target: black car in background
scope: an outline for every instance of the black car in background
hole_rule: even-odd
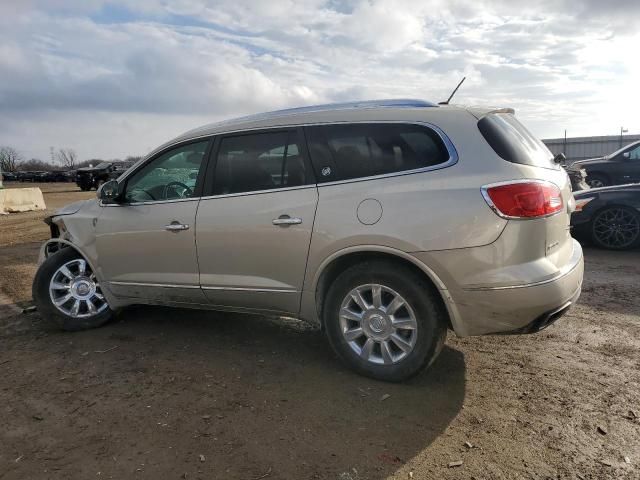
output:
[[[43,175],[40,181],[49,182],[69,182],[70,178],[68,172],[62,171],[50,171]]]
[[[597,188],[574,193],[576,208],[571,217],[571,223],[574,235],[579,239],[590,240],[594,245],[604,248],[616,250],[623,250],[640,246],[640,183],[626,185]]]
[[[43,174],[46,174],[46,172],[40,171],[23,171],[18,173],[18,180],[21,182],[35,182],[40,181],[39,178],[41,178]]]
[[[624,147],[610,154],[603,157],[577,161],[572,163],[570,167],[583,168],[587,171],[587,183],[593,188],[597,188],[605,186],[626,184],[634,182],[640,182],[640,140]]]
[[[13,172],[2,172],[2,180],[6,182],[14,181],[18,181],[18,177],[17,173]]]
[[[117,178],[136,162],[124,161],[121,162],[102,162],[93,167],[79,168],[76,172],[76,184],[83,190],[97,189],[103,183],[109,180]]]
[[[103,183],[113,178],[112,175],[115,170],[114,163],[110,162],[102,162],[95,166],[80,168],[76,170],[76,183],[84,192],[95,188],[96,189]]]

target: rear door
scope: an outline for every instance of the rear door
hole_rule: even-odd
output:
[[[286,129],[226,135],[219,138],[206,182],[206,192],[198,208],[196,237],[201,286],[209,302],[217,306],[239,309],[251,309],[298,314],[300,299],[318,197],[315,181],[303,146],[301,129]]]

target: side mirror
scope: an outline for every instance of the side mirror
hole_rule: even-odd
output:
[[[121,194],[120,185],[116,180],[111,180],[104,183],[98,188],[97,193],[97,198],[105,203],[112,203],[117,202]]]
[[[630,152],[624,152],[622,155],[625,160],[631,159],[630,158]]]
[[[553,158],[554,163],[561,165],[565,165],[566,163],[566,157],[564,153],[559,153]]]

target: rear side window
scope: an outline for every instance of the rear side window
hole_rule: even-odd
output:
[[[527,130],[512,114],[501,113],[487,115],[479,120],[478,127],[487,142],[500,157],[509,162],[553,169],[559,168],[553,161],[553,155],[547,147]]]
[[[363,124],[358,123],[307,127],[309,150],[319,183],[380,175],[429,167],[444,163],[449,160],[449,153],[440,136],[430,128],[418,125],[393,123],[385,124],[381,123]]]
[[[217,156],[213,195],[249,192],[304,185],[313,181],[300,152],[297,133],[293,131],[248,134],[223,138]]]

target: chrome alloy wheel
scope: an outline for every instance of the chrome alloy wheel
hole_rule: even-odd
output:
[[[351,349],[364,360],[375,364],[390,365],[401,361],[413,351],[416,343],[418,326],[414,311],[405,299],[395,291],[383,285],[375,284],[366,284],[355,288],[348,293],[342,302],[339,314],[340,327],[344,338]]]
[[[73,259],[59,267],[51,278],[49,285],[49,292],[52,303],[61,313],[74,318],[88,318],[103,312],[108,306],[93,272],[84,259]]]

